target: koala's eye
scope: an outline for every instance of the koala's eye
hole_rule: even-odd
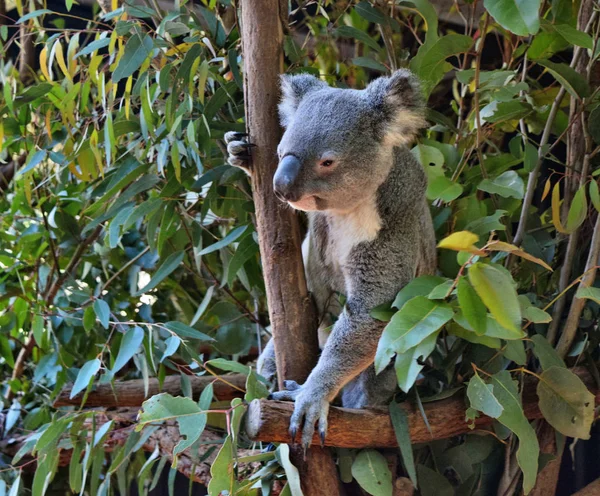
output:
[[[327,159],[320,162],[320,166],[325,167],[329,167],[333,165],[334,161],[330,159]]]

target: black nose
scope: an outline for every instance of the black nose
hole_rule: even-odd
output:
[[[298,194],[296,184],[301,165],[300,161],[295,156],[289,155],[283,158],[279,164],[273,179],[273,185],[275,194],[281,201],[294,201],[298,199]]]

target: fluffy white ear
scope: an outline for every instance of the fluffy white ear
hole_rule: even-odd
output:
[[[280,119],[282,126],[286,127],[291,121],[295,112],[304,96],[313,91],[327,87],[327,84],[311,75],[305,74],[297,75],[281,75],[281,81],[282,97],[279,106]]]
[[[383,113],[383,136],[384,142],[396,146],[405,145],[413,141],[420,129],[426,127],[427,123],[424,114],[425,109],[422,95],[417,78],[408,70],[400,69],[388,77],[382,77],[372,82],[366,89],[374,106]]]

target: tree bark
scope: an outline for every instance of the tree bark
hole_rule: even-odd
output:
[[[328,421],[328,431],[325,445],[346,448],[394,448],[398,446],[393,427],[387,410],[358,410],[335,407],[330,407]],[[469,432],[471,428],[465,419],[465,400],[463,395],[458,394],[451,398],[424,404],[424,408],[431,430],[429,431],[419,410],[416,406],[406,402],[401,405],[407,413],[411,440],[413,444],[430,442],[434,440],[449,438]],[[250,404],[246,417],[246,432],[250,439],[257,441],[291,443],[288,431],[289,420],[293,411],[293,403],[263,400],[255,400]],[[523,408],[527,419],[536,419],[543,418],[538,406],[538,400],[536,391],[537,379],[527,376],[525,380],[525,386],[523,392]],[[596,396],[596,401],[600,401],[600,393],[590,373],[581,367],[572,370]],[[483,428],[490,426],[494,419],[483,415],[475,420],[475,428]],[[312,444],[320,443],[316,433]]]
[[[600,479],[597,479],[579,491],[573,494],[573,496],[600,496]]]
[[[254,144],[251,163],[253,195],[271,327],[276,355],[279,386],[281,389],[284,378],[303,383],[317,362],[318,348],[316,315],[307,289],[301,253],[301,232],[297,217],[289,207],[276,200],[273,191],[272,180],[277,164],[276,150],[281,134],[277,110],[280,97],[280,77],[283,67],[283,19],[288,19],[287,2],[278,0],[242,0],[241,25],[244,66],[244,83],[246,122],[250,142]],[[305,496],[328,494],[334,496],[342,492],[331,454],[319,448],[311,449],[305,458],[298,446],[291,449],[292,461],[299,471]]]
[[[139,407],[147,399],[156,394],[163,393],[168,393],[174,396],[182,394],[181,381],[179,374],[165,377],[162,387],[159,387],[159,380],[151,377],[148,382],[148,392],[146,396],[143,379],[120,381],[115,382],[114,386],[110,384],[104,384],[97,386],[95,390],[90,392],[85,403],[85,407],[103,407],[107,408],[118,407]],[[234,374],[214,377],[210,375],[201,377],[189,376],[193,397],[196,401],[205,387],[212,383],[215,397],[219,400],[230,400],[237,397],[243,398],[245,390],[246,375],[241,374]],[[72,385],[69,385],[60,392],[53,405],[55,408],[69,406],[80,406],[84,393],[83,392],[70,399]]]
[[[535,486],[529,496],[547,496],[556,494],[556,489],[560,471],[562,456],[562,446],[559,453],[556,441],[556,432],[548,423],[544,421],[538,430],[537,435],[540,446],[540,452],[546,454],[554,455],[556,457],[548,462],[538,474]]]

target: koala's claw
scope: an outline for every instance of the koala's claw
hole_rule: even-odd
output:
[[[271,398],[275,400],[286,401],[295,401],[295,407],[290,422],[289,432],[293,443],[295,443],[297,433],[301,430],[301,442],[305,450],[311,445],[315,429],[315,425],[318,421],[320,444],[324,446],[327,429],[327,417],[329,409],[329,402],[325,396],[319,392],[308,390],[305,385],[299,385],[294,381],[285,381],[284,384],[287,390],[276,392],[271,394]]]
[[[248,161],[249,161],[251,157],[249,152],[252,147],[257,146],[251,143],[248,143],[247,138],[248,134],[246,133],[231,131],[224,134],[224,139],[227,146],[228,158],[228,163],[231,165],[242,169],[250,175],[250,169]]]

